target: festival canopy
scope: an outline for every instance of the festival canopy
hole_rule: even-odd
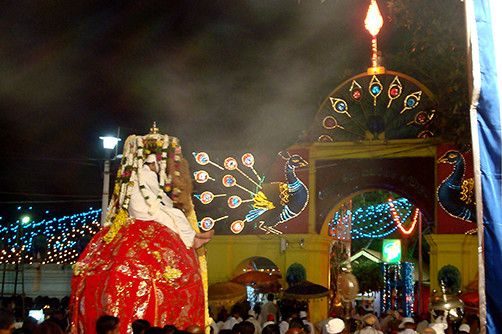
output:
[[[208,295],[209,303],[216,306],[232,305],[246,298],[247,294],[246,287],[240,284],[232,282],[220,282],[212,284],[208,287]]]
[[[287,299],[297,299],[302,300],[308,299],[321,298],[325,297],[329,294],[329,290],[325,287],[321,285],[305,280],[295,285],[290,287],[284,291],[283,297]]]

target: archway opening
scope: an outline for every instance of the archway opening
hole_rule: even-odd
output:
[[[326,218],[323,231],[333,238],[332,246],[330,250],[331,265],[330,276],[331,288],[338,293],[332,301],[332,309],[338,307],[351,291],[341,291],[340,286],[344,286],[343,279],[348,279],[344,273],[348,271],[355,275],[359,283],[359,293],[355,302],[362,312],[372,309],[378,313],[394,309],[403,311],[408,315],[420,312],[427,303],[429,282],[428,269],[429,265],[428,246],[423,240],[423,235],[432,232],[433,224],[410,199],[397,193],[383,189],[370,189],[352,194],[341,201],[332,209]]]

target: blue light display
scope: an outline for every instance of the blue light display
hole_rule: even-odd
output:
[[[350,230],[352,235],[352,239],[367,238],[383,238],[395,232],[398,228],[391,213],[391,208],[389,202],[364,207],[360,207],[352,212],[349,210],[345,211],[343,215],[338,212],[335,213],[329,225],[329,232],[331,236],[343,239],[348,237],[344,235],[337,235],[337,229],[337,225],[341,224],[338,229],[343,234]],[[413,205],[405,198],[400,198],[391,202],[401,218],[401,222],[406,222],[412,213],[412,209]]]
[[[43,264],[47,263],[68,264],[74,263],[85,245],[100,228],[99,218],[101,209],[88,208],[90,209],[87,211],[66,216],[43,219],[38,221],[34,220],[25,225],[20,224],[19,219],[14,223],[0,225],[0,237],[2,240],[2,248],[0,252],[0,263],[9,263],[13,264],[19,262],[31,264],[35,262]],[[16,208],[20,211],[21,207]]]

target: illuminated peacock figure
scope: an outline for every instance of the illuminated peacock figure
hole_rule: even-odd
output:
[[[461,153],[455,150],[450,150],[438,159],[438,163],[445,163],[453,165],[453,170],[449,176],[441,182],[437,190],[437,199],[442,208],[448,213],[453,216],[467,221],[476,222],[475,206],[473,200],[473,189],[474,183],[472,178],[464,179],[465,161]]]
[[[237,160],[232,157],[226,158],[222,166],[210,160],[209,155],[205,152],[193,153],[197,164],[204,166],[211,165],[221,172],[225,172],[221,179],[224,188],[239,189],[247,195],[243,198],[236,194],[229,194],[225,193],[215,194],[210,191],[205,191],[199,194],[194,195],[204,205],[210,204],[216,197],[227,197],[227,207],[231,210],[236,210],[244,203],[250,203],[249,209],[241,212],[242,216],[232,222],[229,229],[236,234],[242,232],[247,223],[255,222],[257,228],[268,234],[283,234],[276,227],[300,215],[308,204],[308,190],[304,183],[297,177],[295,170],[306,166],[308,164],[299,154],[280,153],[281,157],[285,160],[284,171],[286,182],[280,182],[264,183],[265,178],[259,175],[254,168],[254,156],[250,153],[245,153],[241,158],[242,164],[252,172],[250,176],[240,168]],[[212,230],[216,222],[228,219],[234,213],[230,213],[217,218],[205,217],[200,220],[199,225],[202,230]],[[199,183],[205,183],[210,180],[216,181],[205,169],[194,172],[195,181]],[[246,182],[247,187],[240,183]]]

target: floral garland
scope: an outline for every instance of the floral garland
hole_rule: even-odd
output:
[[[121,164],[118,170],[112,199],[109,204],[107,216],[105,220],[105,226],[111,226],[104,239],[107,243],[111,242],[120,229],[126,222],[128,218],[127,212],[129,205],[133,188],[137,182],[141,193],[147,204],[151,215],[155,215],[160,208],[160,203],[162,199],[162,191],[170,192],[175,203],[180,192],[177,188],[173,188],[172,182],[173,178],[172,174],[179,177],[179,163],[181,160],[181,149],[177,138],[155,133],[144,136],[133,136],[128,137],[124,146],[124,152]],[[141,170],[144,164],[144,159],[151,154],[155,154],[159,164],[160,186],[159,192],[152,198],[146,193],[146,186],[141,176]],[[168,159],[172,162],[168,164]]]

